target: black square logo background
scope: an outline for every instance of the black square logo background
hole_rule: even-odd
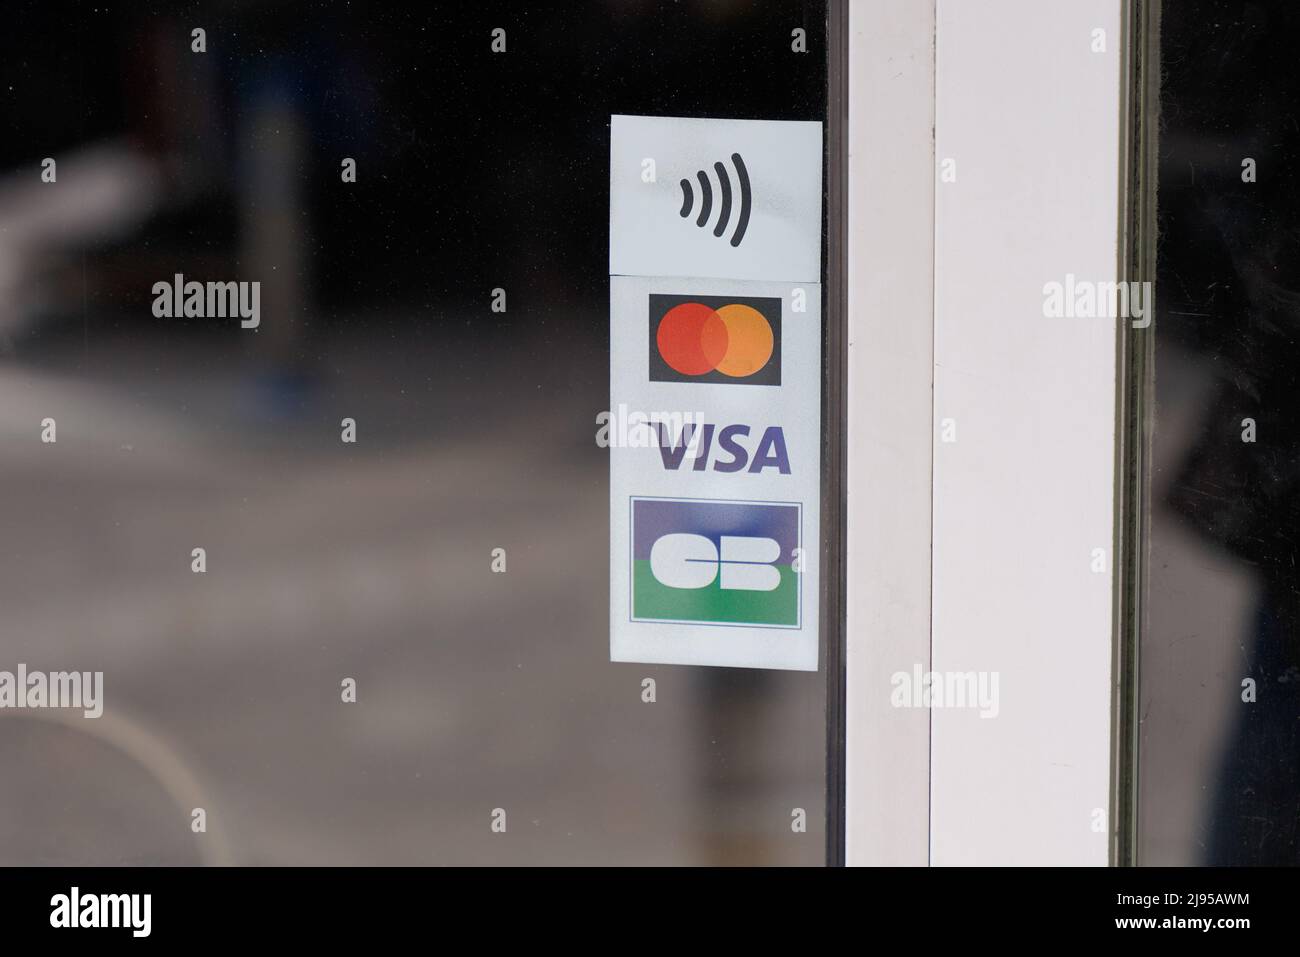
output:
[[[649,338],[648,345],[650,381],[662,382],[715,383],[735,385],[781,385],[782,329],[781,325],[782,299],[774,297],[752,297],[649,294]],[[671,368],[660,355],[657,343],[657,335],[659,324],[665,314],[678,305],[691,302],[699,303],[714,309],[733,303],[749,306],[762,314],[772,328],[773,336],[773,352],[765,366],[752,375],[742,378],[732,377],[716,370],[697,376],[684,375]]]

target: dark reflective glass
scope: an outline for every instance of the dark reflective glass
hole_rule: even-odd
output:
[[[66,5],[22,0],[6,6],[0,58],[0,669],[103,671],[104,716],[94,720],[38,711],[0,711],[0,863],[823,863],[826,855],[826,671],[805,674],[611,664],[608,659],[608,457],[594,440],[608,398],[608,170],[610,113],[824,120],[827,112],[824,3],[662,2],[339,4]],[[261,281],[260,326],[243,330],[237,318],[158,318],[153,285],[187,280]],[[806,29],[808,54],[791,52],[792,29]],[[57,181],[42,183],[43,158],[57,159]],[[206,53],[192,52],[192,29],[205,29]],[[656,679],[656,702],[643,702],[643,678]],[[206,811],[206,833],[192,832],[193,809]],[[807,832],[792,830],[793,809],[806,810]],[[356,183],[343,182],[343,159],[356,160]],[[506,811],[507,833],[492,831],[494,809]],[[491,570],[495,548],[505,548],[506,573]],[[506,53],[490,49],[496,27],[505,29]],[[347,678],[356,680],[356,704],[341,701]]]
[[[1163,5],[1157,302],[1150,578],[1140,676],[1139,860],[1148,864],[1300,864],[1300,196],[1295,187],[1300,169],[1300,77],[1294,53],[1300,40],[1300,9],[1293,4],[1194,0]]]

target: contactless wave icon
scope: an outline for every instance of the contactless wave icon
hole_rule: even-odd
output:
[[[730,240],[731,247],[739,247],[746,233],[750,217],[752,197],[748,172],[740,153],[732,153],[731,159],[735,172],[736,183],[734,193],[738,197],[736,225]],[[715,237],[722,237],[730,222],[733,211],[733,186],[728,168],[721,161],[713,163],[713,170],[718,182],[719,206],[717,219],[712,231]],[[707,226],[714,207],[714,192],[710,178],[706,170],[698,170],[696,175],[700,196],[700,207],[694,224],[702,229]],[[679,184],[682,192],[682,203],[679,214],[684,220],[693,214],[695,202],[695,191],[690,180],[683,177]]]

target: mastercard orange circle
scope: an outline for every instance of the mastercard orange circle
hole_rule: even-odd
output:
[[[770,324],[758,310],[743,304],[728,304],[715,309],[697,302],[686,302],[673,307],[661,319],[656,334],[656,341],[661,357],[675,371],[684,375],[697,376],[716,371],[733,378],[750,376],[767,365],[774,348],[774,337]]]
[[[716,366],[717,371],[732,377],[743,377],[751,375],[764,367],[772,354],[774,342],[772,329],[763,315],[752,307],[741,304],[727,304],[715,310],[726,327],[728,339],[725,353]]]

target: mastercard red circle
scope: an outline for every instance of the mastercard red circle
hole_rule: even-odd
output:
[[[681,374],[695,376],[712,371],[725,356],[728,344],[728,334],[726,324],[714,309],[699,303],[690,302],[680,304],[668,311],[660,322],[657,334],[657,343],[661,355],[669,366]]]
[[[730,377],[743,378],[761,370],[771,357],[774,347],[773,331],[765,317],[753,307],[742,304],[728,304],[715,309],[696,302],[686,302],[673,307],[661,318],[656,335],[659,353],[670,368],[682,375],[699,376],[716,370]]]

